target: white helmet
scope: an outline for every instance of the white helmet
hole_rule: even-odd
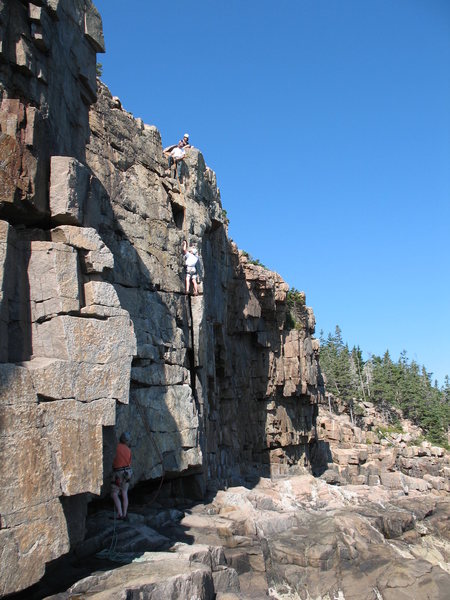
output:
[[[189,134],[187,133],[185,133],[183,137],[189,139]]]

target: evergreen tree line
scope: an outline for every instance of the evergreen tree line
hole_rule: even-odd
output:
[[[393,362],[388,350],[382,357],[372,356],[365,362],[362,357],[362,352],[359,346],[351,349],[343,342],[341,329],[337,325],[334,334],[328,334],[326,340],[321,332],[320,367],[326,378],[326,390],[348,405],[352,417],[363,413],[362,401],[371,401],[394,426],[398,420],[397,411],[392,409],[398,409],[404,417],[409,419],[424,430],[426,438],[433,443],[448,447],[448,430],[450,422],[450,382],[447,374],[443,386],[439,387],[437,381],[432,384],[432,374],[413,360],[408,359],[406,351],[402,352],[397,362]]]

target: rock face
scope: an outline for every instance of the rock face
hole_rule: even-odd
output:
[[[344,413],[337,415],[326,410],[323,404],[317,423],[318,435],[316,442],[311,449],[314,465],[314,472],[332,484],[347,484],[377,486],[381,484],[391,489],[402,490],[406,495],[411,491],[433,491],[446,495],[450,490],[450,455],[443,448],[434,446],[427,442],[422,442],[418,445],[413,444],[414,438],[410,431],[419,434],[416,427],[407,421],[402,421],[405,433],[389,433],[387,424],[377,413],[374,406],[369,402],[364,402],[365,414],[358,417],[359,426],[352,422],[349,416]]]
[[[227,223],[215,177],[196,148],[189,150],[181,184],[168,175],[158,130],[134,119],[95,77],[96,53],[104,50],[100,16],[90,0],[0,1],[0,446],[3,487],[0,502],[0,596],[23,589],[40,579],[47,564],[77,545],[84,538],[86,506],[92,496],[109,493],[109,470],[118,434],[127,428],[133,435],[133,484],[163,476],[175,486],[198,496],[253,475],[297,473],[307,468],[321,390],[312,310],[300,307],[297,326],[289,330],[286,299],[288,287],[278,275],[250,262],[227,237]],[[199,248],[204,274],[198,297],[185,296],[181,243],[184,238]]]
[[[92,137],[87,149],[87,162],[98,179],[110,209],[88,215],[87,224],[99,231],[115,258],[115,264],[109,275],[123,307],[128,311],[134,323],[137,345],[131,376],[130,407],[119,410],[118,420],[120,427],[132,430],[139,441],[135,451],[137,477],[144,478],[195,467],[206,470],[209,488],[239,477],[255,465],[260,471],[280,473],[306,460],[318,396],[317,343],[310,338],[314,330],[314,319],[310,310],[304,307],[305,325],[298,329],[286,330],[286,295],[288,287],[277,274],[250,263],[227,238],[226,225],[214,174],[205,165],[202,155],[195,149],[191,149],[185,162],[185,181],[183,185],[164,175],[166,165],[158,132],[152,127],[144,126],[116,105],[105,86],[100,86],[98,101],[90,115]],[[180,244],[186,238],[198,247],[202,258],[204,276],[199,297],[185,297]],[[160,450],[161,457],[146,433],[147,425]],[[142,418],[142,407],[148,416]]]
[[[84,162],[86,143],[89,137],[88,118],[89,105],[96,100],[96,52],[104,52],[104,46],[100,15],[90,0],[49,0],[32,2],[12,0],[0,2],[0,89],[2,98],[1,115],[0,154],[7,159],[0,172],[0,190],[1,196],[0,217],[19,223],[32,224],[49,217],[48,194],[49,166],[51,156],[69,156]]]

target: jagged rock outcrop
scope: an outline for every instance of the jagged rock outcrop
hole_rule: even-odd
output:
[[[431,490],[447,495],[450,490],[450,455],[444,448],[435,446],[425,441],[414,445],[414,440],[423,432],[406,420],[402,421],[404,432],[389,432],[388,424],[377,412],[373,404],[369,402],[363,402],[365,414],[358,417],[359,426],[352,422],[350,416],[344,412],[338,415],[324,408],[317,420],[318,438],[312,449],[314,472],[333,484],[348,484],[376,486],[381,484],[391,489],[401,490],[407,494],[413,490],[426,492]]]
[[[197,149],[188,150],[183,185],[167,176],[159,131],[128,114],[95,77],[96,52],[104,51],[100,16],[90,0],[0,1],[0,359],[0,473],[5,483],[0,502],[0,596],[28,587],[41,577],[47,564],[77,545],[84,538],[86,507],[93,494],[108,494],[112,453],[120,430],[132,431],[134,483],[164,476],[167,480],[186,476],[173,484],[196,497],[252,474],[299,472],[308,462],[320,391],[313,311],[303,306],[299,328],[286,328],[286,285],[278,275],[250,263],[227,237],[226,221],[215,176]],[[180,242],[185,238],[199,246],[204,274],[199,297],[185,296]]]

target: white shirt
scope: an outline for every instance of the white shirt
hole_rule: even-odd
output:
[[[187,251],[184,258],[185,262],[185,265],[189,267],[193,267],[197,264],[198,260],[198,256],[195,255],[195,254],[188,252]]]
[[[171,152],[171,156],[176,159],[179,159],[184,158],[185,154],[185,150],[183,148],[175,147]]]

